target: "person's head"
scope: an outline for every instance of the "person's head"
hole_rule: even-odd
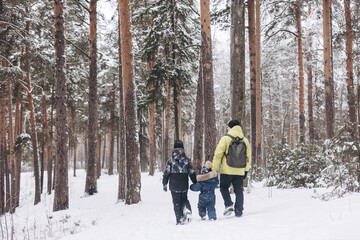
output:
[[[228,127],[229,129],[233,128],[233,127],[238,125],[239,126],[240,126],[240,122],[237,120],[230,120],[228,123]]]
[[[183,143],[181,140],[175,140],[174,144],[174,148],[184,148]]]
[[[205,174],[212,171],[212,162],[210,161],[206,161],[204,166],[202,167],[201,174]]]

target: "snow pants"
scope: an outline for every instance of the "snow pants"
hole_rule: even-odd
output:
[[[233,205],[229,191],[229,188],[232,182],[233,186],[235,195],[235,216],[241,216],[243,212],[244,195],[243,194],[243,176],[237,175],[233,175],[221,174],[220,177],[220,191],[224,200],[224,204],[226,208]]]
[[[215,194],[213,193],[201,193],[199,196],[198,206],[199,216],[202,218],[206,216],[206,210],[208,214],[208,218],[211,219],[216,220],[215,198]]]
[[[187,196],[187,191],[185,192],[177,192],[171,191],[174,209],[175,214],[176,218],[176,223],[180,223],[184,215],[184,210],[186,209],[192,212],[191,210],[191,206]]]

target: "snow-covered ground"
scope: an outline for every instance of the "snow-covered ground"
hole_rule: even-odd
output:
[[[340,199],[331,200],[326,202],[313,198],[315,194],[313,189],[294,189],[288,190],[264,187],[261,183],[255,183],[250,193],[245,194],[244,216],[240,218],[231,217],[224,217],[222,213],[224,209],[223,202],[219,189],[216,189],[216,206],[218,221],[202,221],[198,215],[197,206],[198,193],[189,191],[189,197],[193,210],[192,221],[188,224],[180,226],[175,225],[175,219],[170,192],[162,192],[161,172],[152,177],[146,173],[142,173],[142,200],[139,204],[129,205],[117,202],[118,175],[102,175],[98,182],[98,194],[88,197],[84,196],[85,170],[79,170],[76,177],[72,177],[70,171],[70,206],[69,210],[52,213],[53,195],[42,194],[42,200],[37,206],[33,206],[33,179],[31,173],[22,173],[22,186],[20,206],[12,218],[9,214],[0,218],[1,227],[0,234],[0,239],[10,239],[11,227],[15,228],[15,239],[102,239],[120,239],[129,240],[134,239],[175,240],[194,239],[201,238],[208,239],[287,240],[312,240],[355,240],[360,239],[360,194],[352,194]],[[316,189],[317,193],[325,192],[325,189]]]

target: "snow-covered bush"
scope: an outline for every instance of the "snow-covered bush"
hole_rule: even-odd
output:
[[[360,171],[359,148],[359,143],[353,140],[353,128],[347,123],[334,138],[324,143],[325,148],[324,155],[326,159],[326,168],[321,172],[321,177],[326,187],[332,189],[331,192],[322,195],[321,198],[327,200],[332,197],[340,197],[349,192],[360,192]]]
[[[267,179],[266,184],[269,186],[276,186],[280,188],[307,187],[306,188],[318,187],[322,186],[320,179],[321,173],[326,166],[324,157],[321,153],[323,147],[309,143],[302,144],[293,150],[286,144],[281,143],[274,146],[267,162]]]
[[[280,143],[274,146],[268,159],[266,171],[267,177],[266,186],[276,186],[280,188],[289,188],[304,187],[308,188],[319,187],[325,187],[332,190],[331,191],[319,197],[325,200],[334,197],[340,197],[349,192],[360,192],[360,175],[359,142],[354,140],[354,134],[352,125],[348,124],[340,129],[335,137],[330,140],[326,140],[324,143],[318,142],[312,144],[310,142],[298,145],[295,149],[290,149],[289,145],[285,143]]]

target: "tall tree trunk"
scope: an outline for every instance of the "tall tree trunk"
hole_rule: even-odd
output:
[[[14,149],[14,133],[13,124],[12,103],[12,98],[11,83],[9,78],[7,82],[8,96],[8,105],[9,119],[8,124],[9,130],[8,128],[9,134],[8,132],[9,150],[9,157],[11,176],[11,191],[10,195],[11,199],[10,204],[10,212],[13,213],[15,212],[15,208],[16,184],[16,160],[14,154],[13,155]]]
[[[353,39],[352,32],[351,11],[350,6],[351,0],[344,0],[345,15],[346,31],[346,54],[347,58],[346,61],[347,79],[346,81],[348,94],[347,99],[348,104],[349,108],[349,118],[350,122],[354,125],[353,137],[357,137],[357,129],[356,123],[357,121],[356,116],[355,95],[354,88],[353,59]]]
[[[262,156],[262,145],[261,147],[262,141],[262,105],[261,100],[262,102],[261,94],[262,96],[261,83],[261,45],[260,47],[261,41],[261,31],[260,24],[261,20],[260,15],[260,0],[256,0],[256,92],[255,90],[256,96],[256,159],[258,170],[262,167],[263,163]]]
[[[47,109],[46,98],[44,94],[43,97],[43,121],[44,137],[43,135],[44,141],[43,139],[45,146],[45,151],[44,155],[46,160],[47,172],[47,193],[50,194],[51,194],[51,183],[49,186],[49,178],[51,182],[51,176],[52,178],[50,167],[51,157],[49,153],[50,152],[49,149],[50,148],[49,143],[50,139],[49,134],[48,124]]]
[[[154,175],[155,169],[155,153],[156,149],[155,142],[155,130],[154,132],[155,124],[155,111],[156,109],[155,102],[151,102],[149,106],[149,146],[150,150],[149,167],[149,175],[152,176]]]
[[[312,33],[310,32],[307,37],[308,43],[308,50],[306,56],[307,64],[307,68],[308,88],[308,115],[309,133],[309,137],[310,141],[314,141],[314,131],[313,110],[313,96],[312,98],[313,92],[313,86],[312,81],[313,76],[312,69]],[[308,7],[308,15],[310,18],[311,12],[311,2],[309,2]]]
[[[107,139],[107,135],[105,130],[104,137],[104,142],[103,140],[104,144],[103,145],[102,164],[101,163],[102,168],[105,168],[106,157],[106,153]]]
[[[5,117],[6,111],[5,112],[6,103],[5,98],[4,89],[0,89],[0,98],[1,102],[0,111],[1,112],[0,117],[0,164],[1,162],[0,169],[0,215],[4,214],[6,209],[6,204],[5,206],[6,200],[5,179],[6,169],[6,145],[5,147],[6,142],[6,138],[5,121],[6,121]]]
[[[127,161],[127,185],[126,204],[131,204],[138,203],[141,199],[140,193],[141,187],[141,177],[139,169],[138,148],[136,140],[136,123],[134,87],[133,64],[132,60],[133,56],[132,51],[132,39],[130,15],[130,5],[129,0],[119,0],[121,24],[120,26],[121,30],[121,58],[123,63],[122,68],[122,74],[124,82],[125,117],[126,133],[126,155],[127,159],[131,159],[131,161]]]
[[[4,115],[3,119],[4,121],[0,123],[3,124],[2,128],[4,129],[3,142],[3,146],[4,152],[3,159],[5,163],[4,169],[5,173],[5,212],[9,212],[11,207],[11,198],[10,193],[11,195],[10,184],[10,175],[9,162],[7,157],[8,153],[8,151],[6,139],[6,114],[5,107],[6,109],[6,93],[5,89],[3,89],[3,93],[4,97],[3,105],[1,106],[3,109]]]
[[[331,40],[330,23],[330,19],[331,0],[323,0],[323,30],[324,52],[324,66],[325,88],[325,95],[326,127],[326,135],[327,139],[333,138],[334,133],[334,112],[333,83],[332,74],[331,51],[332,47]]]
[[[205,146],[205,160],[212,160],[216,146],[216,131],[215,112],[214,89],[213,79],[212,64],[212,48],[211,33],[210,10],[210,0],[200,0],[201,18],[201,43],[203,63],[203,68],[204,90],[204,102],[206,103],[204,108],[205,128],[205,138],[207,142]]]
[[[180,138],[180,120],[178,105],[180,91],[179,89],[180,85],[177,78],[172,84],[173,84],[173,96],[174,116],[174,120],[175,124],[174,129],[174,136],[175,140],[179,140]],[[175,11],[173,11],[171,17],[171,21],[172,31],[175,36],[176,34],[176,28],[175,15]],[[174,67],[177,63],[176,62],[176,52],[177,50],[174,42],[172,45],[172,63]],[[176,1],[175,0],[171,0],[171,4],[174,6],[176,5]]]
[[[101,136],[98,132],[97,137],[97,178],[99,179],[101,175],[101,141],[102,143],[101,138]]]
[[[141,111],[138,112],[139,130],[139,138],[140,158],[140,168],[142,172],[148,171],[149,159],[149,153],[148,148],[149,142],[145,135],[146,135],[146,124],[143,119],[143,116]]]
[[[230,84],[231,88],[231,115],[232,119],[238,119],[244,131],[246,130],[245,105],[246,101],[245,96],[245,5],[244,0],[232,0],[231,11],[231,75],[231,80]]]
[[[40,182],[39,171],[38,152],[37,141],[37,137],[35,123],[35,115],[33,101],[32,93],[32,89],[30,75],[30,43],[26,43],[26,56],[25,67],[27,75],[26,79],[26,83],[28,100],[29,109],[30,113],[31,133],[32,144],[33,150],[34,174],[35,180],[35,194],[34,205],[35,205],[41,201]],[[26,23],[26,34],[29,34],[30,27],[30,23],[28,20]]]
[[[149,104],[149,147],[150,151],[149,162],[149,175],[153,177],[155,170],[155,153],[156,149],[155,140],[155,122],[156,102],[154,101],[150,103]],[[153,67],[153,60],[151,56],[149,61],[148,59],[147,66],[147,71],[150,76],[151,72],[151,71]],[[152,82],[150,85],[150,91],[152,91],[154,87]],[[142,117],[141,115],[140,118]],[[145,159],[140,159],[143,160]]]
[[[169,133],[170,117],[171,91],[171,86],[169,80],[167,80],[166,83],[166,91],[167,95],[166,100],[165,119],[164,141],[164,157],[163,162],[164,160],[164,167],[169,157]]]
[[[53,210],[55,211],[64,210],[69,208],[68,174],[68,158],[67,151],[68,153],[67,144],[68,139],[67,116],[67,111],[66,107],[67,99],[67,91],[65,71],[65,43],[64,30],[65,32],[64,24],[63,5],[63,1],[54,0],[55,32],[55,44],[56,64],[55,68],[56,88],[56,114],[55,118],[56,142],[56,173],[55,184],[54,205]]]
[[[293,76],[291,87],[292,85],[291,94],[291,105],[290,124],[290,129],[289,140],[291,149],[294,149],[296,146],[296,139],[295,120],[295,95],[296,91],[295,80],[295,73]]]
[[[111,121],[110,131],[111,131],[110,137],[109,160],[109,175],[113,175],[114,161],[114,155],[115,137],[116,128],[115,115],[115,105],[116,107],[115,100],[115,93],[116,89],[115,84],[115,78],[113,84],[112,97],[112,101],[111,118],[110,122]]]
[[[16,177],[16,181],[15,186],[16,186],[16,190],[14,198],[15,198],[14,203],[14,207],[18,207],[19,205],[20,185],[21,165],[21,158],[22,148],[20,144],[16,150],[15,155],[16,165],[15,163],[16,168],[15,173]],[[22,131],[22,118],[20,108],[20,104],[22,110],[22,106],[20,98],[21,96],[20,90],[18,88],[17,93],[16,100],[15,121],[15,127],[14,131],[15,135],[15,142],[17,137]]]
[[[89,88],[89,112],[88,135],[88,153],[87,172],[86,181],[85,192],[91,195],[98,192],[97,191],[96,162],[96,149],[97,127],[98,122],[97,115],[98,108],[97,103],[97,43],[96,39],[97,35],[97,0],[90,0],[90,65]]]
[[[301,14],[300,3],[298,2],[294,4],[295,17],[296,21],[297,35],[298,53],[298,57],[299,79],[299,115],[300,137],[300,143],[303,143],[305,140],[305,109],[304,104],[305,106],[304,87],[304,69],[303,64],[302,33],[301,18]]]
[[[358,110],[357,108],[358,116],[358,124],[360,124],[360,82],[358,79],[357,90],[357,102]],[[359,138],[360,140],[360,129],[358,129]]]
[[[196,173],[196,174],[200,174],[201,168],[202,168],[203,156],[203,136],[204,130],[203,126],[204,118],[204,100],[203,87],[202,58],[200,53],[199,66],[199,72],[197,88],[196,106],[195,115],[195,120],[194,139],[193,162],[194,169]]]
[[[250,65],[250,94],[251,114],[250,112],[251,118],[251,143],[252,163],[254,165],[256,165],[256,108],[256,36],[256,32],[255,24],[256,26],[255,10],[255,6],[254,4],[255,0],[248,0],[248,11],[249,33],[249,43]]]
[[[51,189],[55,189],[55,175],[56,170],[55,166],[56,160],[56,156],[54,156],[53,142],[54,136],[54,129],[53,131],[54,123],[54,107],[55,103],[54,98],[54,89],[53,87],[52,96],[51,114],[50,119],[50,134],[49,132],[50,138],[50,143],[49,156],[50,158],[48,164],[49,162],[48,169],[48,194],[51,194]],[[51,175],[53,175],[53,180],[51,179]]]

